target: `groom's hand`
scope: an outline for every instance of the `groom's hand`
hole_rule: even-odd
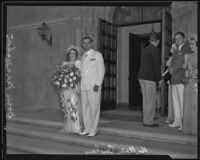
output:
[[[94,89],[93,87],[94,92],[98,92],[99,88],[99,86],[95,84]]]

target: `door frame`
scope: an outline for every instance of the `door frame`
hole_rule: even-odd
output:
[[[161,44],[162,42],[161,47],[161,73],[164,69],[165,65],[165,45],[164,47],[165,43],[165,20],[163,19],[165,10],[165,8],[162,8],[162,18],[158,20],[149,21],[141,22],[127,24],[117,25],[117,27],[123,27],[132,26],[145,24],[154,23],[160,23],[161,25],[160,31],[161,35],[160,34],[161,38]],[[164,116],[165,114],[166,106],[165,104],[167,100],[166,99],[166,94],[167,94],[169,93],[165,93],[165,90],[164,85],[162,85],[161,90],[161,94],[160,98],[161,102],[161,115]]]
[[[104,59],[105,71],[104,79],[102,84],[101,97],[101,104],[100,111],[111,110],[116,109],[117,95],[117,27],[115,24],[108,21],[100,17],[99,22],[99,26],[98,37],[99,35],[98,44],[98,50],[101,52]]]

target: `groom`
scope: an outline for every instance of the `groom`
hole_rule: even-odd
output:
[[[99,118],[100,110],[101,90],[101,85],[103,81],[105,70],[104,61],[101,53],[93,49],[92,48],[93,41],[91,37],[84,37],[82,40],[82,46],[84,50],[84,53],[81,59],[81,84],[82,104],[83,122],[85,127],[84,131],[79,134],[84,135],[93,136],[97,133],[97,129]]]

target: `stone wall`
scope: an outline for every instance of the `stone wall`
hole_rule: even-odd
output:
[[[7,23],[8,27],[7,32],[13,34],[14,38],[13,44],[16,48],[12,57],[12,62],[13,62],[11,75],[15,87],[12,92],[14,109],[20,108],[21,109],[40,109],[44,108],[53,109],[58,109],[60,106],[60,102],[58,92],[51,84],[50,78],[54,69],[55,69],[56,65],[61,64],[64,60],[64,54],[68,44],[80,45],[81,36],[90,35],[94,40],[95,48],[97,47],[98,25],[98,19],[101,18],[107,19],[108,15],[109,7],[58,7],[54,6],[46,7],[37,6],[33,7],[26,7],[10,6],[8,9]],[[37,28],[42,22],[46,22],[50,27],[52,31],[53,41],[52,46],[49,45],[39,37]]]
[[[197,34],[197,1],[184,1],[182,2],[173,2],[172,5],[171,13],[172,15],[172,26],[173,36],[176,32],[180,31],[184,32],[186,36],[187,40],[188,39],[190,38],[192,34]]]

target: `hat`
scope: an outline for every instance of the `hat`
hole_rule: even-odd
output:
[[[70,44],[69,43],[67,50],[66,49],[66,54],[72,49],[78,50],[77,51],[78,53],[78,57],[82,56],[81,55],[81,48],[77,46]]]
[[[79,53],[80,51],[80,47],[70,44],[67,49],[67,51],[66,49],[67,53],[72,49],[76,49]]]

